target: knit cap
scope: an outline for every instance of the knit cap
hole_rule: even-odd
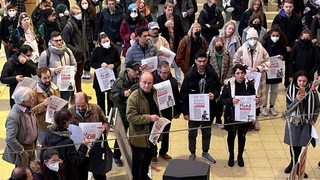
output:
[[[250,38],[257,38],[258,40],[259,36],[258,38],[258,33],[257,32],[254,28],[250,27],[247,32],[246,40],[248,40]]]

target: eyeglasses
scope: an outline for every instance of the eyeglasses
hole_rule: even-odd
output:
[[[168,75],[172,72],[169,71],[165,72],[161,72],[161,71],[159,72],[164,75]]]

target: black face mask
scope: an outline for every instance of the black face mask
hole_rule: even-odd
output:
[[[221,52],[223,48],[223,46],[215,46],[216,53],[217,52]]]
[[[255,30],[260,31],[261,29],[261,25],[259,24],[252,24],[251,27],[253,27]]]
[[[300,43],[301,41],[302,45],[306,46],[304,45],[307,45],[311,43],[311,40],[305,39],[300,39]]]
[[[201,33],[202,32],[198,31],[194,33],[196,37],[198,37],[199,38]]]

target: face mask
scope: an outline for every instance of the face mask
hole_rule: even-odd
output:
[[[12,18],[16,16],[17,12],[18,11],[9,11],[8,14],[10,18]]]
[[[78,20],[82,20],[82,13],[78,14],[73,16],[73,17]]]
[[[257,42],[256,40],[252,39],[250,40],[248,40],[248,44],[251,46],[255,46]]]
[[[279,37],[271,37],[271,39],[275,44],[279,39]]]
[[[131,18],[136,18],[138,15],[138,13],[136,12],[131,12],[130,15]]]
[[[81,4],[82,7],[85,11],[88,7],[88,4]]]
[[[201,32],[199,31],[198,31],[193,34],[197,37],[200,37]]]
[[[107,49],[110,48],[110,41],[100,44],[105,48]]]
[[[47,164],[47,167],[51,170],[57,172],[59,171],[59,162],[54,162],[56,163],[51,163]]]
[[[261,29],[261,25],[259,24],[254,24],[250,27],[253,27],[255,30],[260,31]]]
[[[316,0],[313,2],[317,5],[320,5],[320,0]]]
[[[64,13],[65,16],[68,16],[69,15],[69,11],[67,9]]]
[[[216,46],[215,49],[217,52],[221,52],[223,48],[222,46]]]

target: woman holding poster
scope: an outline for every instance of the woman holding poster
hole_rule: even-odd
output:
[[[315,123],[318,117],[319,109],[319,99],[318,95],[316,91],[311,89],[312,85],[310,81],[306,72],[302,71],[298,71],[295,75],[293,80],[290,84],[287,89],[286,99],[287,113],[289,116],[289,124],[286,124],[285,129],[284,142],[289,145],[293,146],[290,150],[291,160],[289,164],[284,171],[286,173],[290,173],[293,167],[293,159],[295,164],[297,162],[303,146],[307,146],[311,138],[311,128]],[[305,173],[304,177],[306,178],[307,174]],[[309,91],[313,91],[309,93]]]
[[[244,66],[240,64],[236,64],[232,70],[234,77],[230,78],[223,88],[222,93],[220,97],[221,104],[226,106],[225,113],[224,112],[225,128],[228,132],[227,143],[228,143],[229,155],[228,166],[233,167],[234,165],[234,145],[236,133],[238,133],[238,153],[237,160],[240,167],[244,167],[244,161],[242,155],[244,150],[246,139],[246,134],[249,128],[252,124],[251,122],[247,123],[240,122],[239,124],[229,124],[237,122],[235,118],[235,106],[237,103],[241,103],[240,99],[236,98],[236,96],[244,96],[255,95],[255,90],[253,81],[249,81],[245,78],[246,70]]]
[[[116,79],[117,77],[117,70],[121,63],[120,56],[120,54],[116,46],[115,47],[109,38],[106,34],[102,32],[99,36],[98,39],[99,46],[94,49],[91,56],[90,66],[95,69],[102,68],[112,68]],[[101,92],[96,73],[94,73],[93,89],[94,88],[96,93],[97,103],[106,114],[105,103],[105,92]],[[113,106],[113,104],[111,100],[110,101],[109,92],[107,96],[108,112]]]

